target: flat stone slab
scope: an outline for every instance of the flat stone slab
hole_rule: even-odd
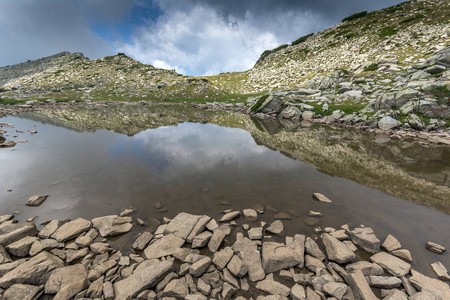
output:
[[[42,285],[46,283],[49,277],[51,272],[55,269],[63,267],[64,265],[63,261],[54,255],[47,252],[41,252],[41,253],[32,258],[28,261],[23,263],[14,269],[10,271],[0,278],[0,287],[6,289],[10,287],[11,285],[19,283],[21,284]]]
[[[300,261],[297,257],[296,253],[290,248],[284,244],[273,242],[264,242],[262,248],[262,262],[263,268],[266,274],[272,273],[278,271],[299,265]]]
[[[89,230],[91,227],[91,222],[87,220],[80,218],[77,219],[64,224],[57,229],[51,236],[52,238],[57,240],[59,242],[64,242],[74,238]]]
[[[411,271],[412,276],[409,279],[412,284],[419,290],[423,292],[426,291],[430,292],[433,294],[437,295],[442,299],[450,299],[450,289],[449,285],[437,279],[428,277],[414,270]]]
[[[56,294],[55,299],[70,299],[89,286],[88,275],[87,271],[82,263],[73,265],[57,269],[52,272],[45,286],[45,294]]]
[[[93,219],[92,220],[93,227],[97,228],[99,231],[101,236],[103,237],[121,235],[119,234],[125,233],[131,230],[133,226],[131,223],[132,221],[132,217],[120,217],[116,215],[109,215],[111,216],[106,216]]]
[[[370,257],[371,261],[379,265],[388,272],[393,275],[398,276],[405,276],[410,273],[409,272],[411,268],[410,264],[394,256],[384,252],[380,252]]]
[[[5,247],[6,246],[23,238],[27,236],[35,236],[38,232],[34,223],[30,222],[24,222],[22,223],[4,223],[0,225],[0,245]]]
[[[144,251],[145,256],[149,259],[158,258],[165,256],[171,255],[185,243],[184,239],[173,234],[169,234],[162,237],[161,239],[157,240],[148,246]]]
[[[351,239],[354,243],[370,253],[375,253],[380,251],[380,246],[381,242],[380,241],[375,235],[373,231],[370,227],[365,227],[363,228],[356,228],[352,231],[349,232]]]
[[[343,263],[347,263],[351,261],[356,258],[356,256],[353,251],[349,248],[342,242],[333,237],[328,234],[324,234],[322,238],[325,246],[328,259],[336,262],[341,264]]]
[[[318,201],[326,203],[332,203],[332,201],[328,198],[322,194],[320,193],[313,193],[313,198]]]
[[[164,234],[173,234],[186,240],[193,229],[199,220],[202,215],[194,215],[182,212],[180,213],[174,218],[170,221],[164,231]]]
[[[37,195],[29,198],[29,199],[26,203],[27,206],[40,206],[48,197],[48,195]]]

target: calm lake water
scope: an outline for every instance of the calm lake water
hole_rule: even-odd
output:
[[[171,218],[181,211],[219,218],[224,209],[240,210],[264,205],[267,211],[255,222],[236,221],[256,226],[262,221],[272,222],[276,211],[287,212],[292,220],[283,220],[287,236],[299,233],[315,236],[314,228],[303,223],[310,210],[323,212],[319,226],[339,228],[342,224],[371,226],[382,242],[389,233],[397,237],[404,247],[412,252],[414,260],[413,267],[429,275],[434,276],[429,264],[439,260],[450,269],[449,250],[441,256],[425,251],[425,243],[430,240],[450,248],[450,193],[448,177],[450,173],[450,152],[448,147],[422,146],[415,142],[399,142],[389,138],[303,124],[252,119],[244,114],[206,111],[180,107],[126,107],[52,111],[1,118],[0,122],[13,123],[12,127],[5,128],[7,140],[29,140],[12,148],[0,149],[0,215],[23,210],[17,217],[20,221],[38,215],[37,225],[49,219],[88,218],[119,213],[122,208],[134,205],[138,210],[133,216],[153,224],[152,219],[162,220],[163,215]],[[118,246],[127,249],[138,232],[149,229],[136,226],[132,233],[115,241]],[[44,204],[39,207],[26,207],[25,202],[31,195],[50,194]],[[319,192],[334,200],[332,204],[319,203],[312,199],[313,192]],[[164,209],[159,211],[153,205],[159,201]],[[31,134],[28,130],[38,130],[37,134]]]

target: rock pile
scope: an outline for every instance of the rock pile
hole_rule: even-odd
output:
[[[266,228],[265,222],[256,227],[242,226],[248,231],[234,233],[241,211],[227,211],[219,222],[208,216],[182,213],[160,225],[155,232],[142,232],[132,245],[133,252],[126,256],[111,246],[106,238],[129,232],[133,226],[132,217],[115,215],[96,218],[91,221],[80,218],[71,221],[51,220],[39,231],[33,222],[18,223],[12,215],[0,216],[0,294],[4,300],[19,299],[76,299],[290,299],[400,299],[450,299],[450,290],[447,284],[439,280],[425,276],[411,268],[412,257],[408,250],[404,249],[396,238],[390,235],[382,243],[370,228],[363,227],[351,229],[346,225],[339,229],[327,228],[318,241],[301,234],[282,238],[283,224],[279,219]],[[262,211],[247,209],[243,212],[244,219],[255,222]],[[447,269],[441,264],[436,262],[433,266],[440,279],[448,279]],[[370,261],[365,260],[355,253],[357,249],[370,254]],[[429,243],[431,248],[446,251],[441,245]]]

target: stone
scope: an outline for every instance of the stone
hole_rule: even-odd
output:
[[[254,240],[258,240],[262,239],[263,235],[263,227],[255,227],[257,228],[252,228],[249,230],[248,231],[248,235],[250,239]]]
[[[349,249],[346,245],[335,238],[328,234],[323,234],[322,239],[325,246],[326,251],[328,259],[336,262],[341,264],[350,262],[356,258],[356,256],[351,249]]]
[[[88,273],[88,278],[90,281],[94,281],[101,277],[104,274],[109,270],[117,265],[117,262],[113,260],[108,260],[104,262],[96,265],[95,265],[91,268],[90,269]]]
[[[424,71],[430,74],[438,74],[445,71],[447,68],[445,66],[439,65],[436,64],[436,65],[431,66],[425,69]]]
[[[439,296],[442,300],[446,299],[450,299],[450,289],[449,285],[437,279],[431,278],[424,275],[414,270],[410,270],[412,275],[409,279],[412,284],[418,291],[422,292],[426,291]],[[414,296],[420,293],[418,293],[413,295]],[[416,299],[420,299],[419,297]]]
[[[306,292],[306,299],[309,300],[320,300],[322,299],[317,292],[316,292],[309,287],[307,287]]]
[[[387,65],[394,64],[394,65],[398,63],[398,59],[396,55],[392,54],[383,54],[377,59],[376,64],[381,66],[382,65]]]
[[[144,290],[154,287],[169,273],[174,270],[174,264],[172,260],[160,261],[152,259],[143,262],[136,268],[132,275],[124,279],[114,283],[114,293],[116,297],[115,300],[126,300],[135,297]]]
[[[27,222],[21,223],[11,223],[5,222],[0,225],[0,246],[4,247],[17,241],[23,238],[29,236],[33,236],[39,232],[36,228],[34,223]]]
[[[444,265],[440,262],[434,262],[436,263],[432,263],[431,266],[434,272],[435,272],[439,279],[443,280],[450,281],[450,277],[447,270]]]
[[[427,291],[421,291],[423,292],[419,292],[410,297],[409,300],[441,300],[442,298],[431,292]]]
[[[146,247],[153,237],[153,235],[149,232],[143,232],[134,242],[132,245],[132,248],[136,250],[141,251]]]
[[[144,253],[147,259],[160,258],[164,256],[172,255],[177,249],[181,248],[185,242],[183,238],[174,235],[174,234],[170,234],[164,236],[158,240],[155,241],[147,247],[144,251]]]
[[[258,219],[258,215],[256,211],[252,209],[244,209],[243,211],[244,219],[249,222],[256,221]]]
[[[160,295],[161,298],[168,297],[173,297],[177,299],[185,299],[186,297],[189,293],[189,289],[187,284],[185,280],[181,279],[174,279],[168,283],[164,289],[164,290]]]
[[[220,228],[218,228],[213,231],[213,234],[210,239],[208,243],[208,247],[211,252],[213,252],[213,253],[217,251],[222,243],[226,235],[225,234]]]
[[[304,289],[303,286],[299,285],[300,284],[295,284],[292,288],[290,294],[291,298],[294,300],[306,300],[306,294]]]
[[[202,278],[199,278],[197,284],[197,288],[203,295],[208,296],[211,291],[211,286],[205,282]]]
[[[234,255],[231,259],[227,265],[228,270],[235,276],[239,278],[243,278],[247,273],[249,268],[248,267],[237,255]]]
[[[393,117],[387,116],[383,116],[378,122],[378,127],[382,130],[389,131],[387,130],[393,129],[397,127],[402,124],[397,120],[392,118]]]
[[[399,249],[391,252],[394,256],[398,257],[408,262],[412,262],[413,261],[412,256],[409,250],[405,249]]]
[[[259,250],[250,248],[246,248],[238,251],[239,256],[248,269],[248,277],[251,282],[256,282],[265,278],[265,273],[262,264],[261,255]]]
[[[204,231],[196,236],[193,240],[192,243],[192,248],[201,248],[205,246],[207,246],[206,245],[212,236],[213,235],[212,233],[208,231]]]
[[[114,300],[115,298],[114,290],[113,285],[111,282],[107,281],[108,282],[103,283],[102,290],[103,288],[103,293],[105,300]]]
[[[291,291],[291,289],[284,285],[274,280],[273,275],[274,274],[268,274],[264,280],[260,281],[256,284],[256,288],[265,292],[272,295],[281,295],[286,297],[290,295]]]
[[[411,268],[410,264],[394,256],[384,252],[379,252],[370,257],[370,260],[375,263],[379,265],[384,269],[391,274],[395,276],[405,276],[410,273],[409,272]]]
[[[303,112],[301,116],[303,120],[311,120],[315,118],[315,113],[316,112],[307,110]]]
[[[59,242],[65,242],[74,238],[89,230],[91,227],[91,222],[87,220],[80,218],[77,219],[64,224],[57,229],[51,236],[51,238],[55,239]]]
[[[4,247],[0,245],[0,264],[2,264],[12,262],[12,260],[10,256]]]
[[[315,272],[319,269],[326,269],[326,267],[322,261],[314,257],[309,255],[305,255],[305,265],[309,271]]]
[[[48,197],[48,195],[37,195],[29,198],[29,199],[26,203],[27,206],[40,206]]]
[[[71,249],[66,251],[66,262],[69,263],[70,263],[84,257],[88,255],[90,251],[89,248],[81,248],[83,249],[75,250],[71,250]]]
[[[16,260],[9,263],[0,264],[0,277],[4,276],[4,275],[18,266],[26,261],[25,259],[18,259],[20,260]]]
[[[332,203],[332,201],[328,198],[322,194],[320,193],[313,193],[313,198],[318,201],[326,203]]]
[[[240,216],[240,211],[231,211],[233,212],[226,213],[220,220],[220,222],[227,222],[232,220]]]
[[[408,300],[408,298],[405,292],[398,290],[394,290],[390,295],[386,296],[383,300]]]
[[[182,212],[180,213],[174,218],[169,222],[165,228],[164,233],[165,235],[172,234],[185,240],[186,240],[201,217],[200,215],[194,215]]]
[[[13,219],[15,217],[12,215],[4,215],[0,216],[0,224],[4,223],[5,222]]]
[[[256,106],[252,106],[251,110],[257,109],[256,110],[257,113],[270,114],[277,114],[281,112],[284,109],[286,105],[284,101],[278,97],[270,95],[269,97],[268,97],[261,103],[259,108]],[[259,101],[254,105],[258,105]]]
[[[234,294],[236,293],[237,289],[232,285],[227,282],[225,282],[223,286],[223,289],[221,295],[223,300],[231,299]]]
[[[296,267],[302,268],[304,267],[304,263],[305,243],[305,235],[297,234],[295,234],[294,237],[286,237],[286,246],[287,246],[293,250],[296,257],[299,261],[299,263]]]
[[[58,220],[52,220],[38,233],[38,237],[43,238],[49,238],[58,228],[60,226],[63,224],[62,221]]]
[[[279,212],[274,215],[274,219],[279,220],[290,220],[292,219],[289,213],[285,212]]]
[[[381,246],[383,248],[389,252],[391,252],[394,250],[401,249],[401,245],[399,241],[396,238],[389,234]]]
[[[400,279],[396,277],[376,276],[371,275],[367,278],[370,286],[378,288],[390,289],[399,287],[402,283]]]
[[[202,215],[197,222],[186,239],[186,242],[191,243],[193,243],[194,238],[203,232],[206,226],[211,220],[210,216]]]
[[[54,299],[70,299],[86,288],[88,288],[89,284],[87,277],[87,272],[85,268],[82,264],[77,264],[57,269],[52,272],[48,280],[45,285],[45,294],[56,294]]]
[[[195,277],[199,277],[203,275],[204,271],[205,272],[212,262],[211,258],[207,257],[205,257],[196,262],[192,265],[191,266],[189,270],[189,274]]]
[[[111,215],[109,216],[105,216],[92,219],[92,225],[99,230],[101,236],[103,237],[120,235],[120,234],[128,232],[132,229],[133,225],[131,223],[133,218],[129,217],[120,217],[116,215]]]
[[[362,248],[366,251],[370,253],[375,253],[380,251],[380,241],[375,235],[373,231],[370,227],[365,227],[363,228],[356,228],[352,231],[348,232],[350,236],[353,243]]]
[[[356,270],[354,271],[349,273],[349,275],[346,279],[347,282],[351,288],[355,297],[355,299],[374,300],[378,299],[373,292],[365,278],[363,274],[360,270]]]
[[[225,282],[227,282],[232,285],[236,288],[239,288],[239,283],[238,281],[231,273],[227,268],[225,268],[221,271],[223,271],[222,275],[223,275],[222,277]]]
[[[225,267],[233,256],[234,252],[231,247],[227,247],[223,249],[215,253],[214,253],[212,261],[221,271]]]
[[[276,220],[265,230],[268,232],[274,234],[278,234],[282,233],[284,229],[284,225],[283,225],[282,221],[278,220]]]
[[[21,264],[14,269],[10,271],[0,278],[0,287],[7,289],[12,285],[17,283],[24,284],[41,285],[46,283],[49,277],[51,272],[55,269],[63,267],[64,265],[61,259],[47,252],[42,252],[36,256],[32,258],[28,261]]]
[[[39,292],[41,289],[41,287],[32,285],[22,284],[14,284],[6,290],[2,298],[0,294],[1,299],[6,300],[30,300],[35,299],[35,297]]]
[[[445,247],[442,246],[438,244],[428,241],[426,245],[426,249],[432,252],[439,254],[441,254],[446,251]]]
[[[334,297],[339,300],[341,300],[343,297],[347,292],[347,285],[343,283],[333,282],[328,282],[323,285],[322,290],[327,294]]]
[[[321,250],[318,245],[315,241],[308,237],[307,236],[305,243],[305,252],[316,258],[323,261],[326,257]]]
[[[346,265],[344,269],[348,272],[353,272],[356,270],[358,270],[362,272],[364,276],[374,275],[375,276],[380,276],[384,274],[383,268],[376,264],[365,261],[358,261],[358,262]]]
[[[302,113],[300,109],[296,107],[292,106],[289,106],[282,110],[278,116],[280,118],[287,119],[291,119],[298,120],[302,117]]]
[[[320,224],[320,220],[316,218],[310,217],[308,217],[304,219],[304,221],[307,225],[312,226],[316,226]]]
[[[265,242],[262,246],[262,265],[264,270],[266,274],[289,268],[298,265],[300,262],[295,253],[292,249],[281,243],[271,242]]]

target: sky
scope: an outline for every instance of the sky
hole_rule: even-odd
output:
[[[248,70],[254,65],[262,52],[293,41],[300,37],[310,33],[315,33],[339,23],[344,17],[364,10],[371,11],[397,4],[404,1],[397,0],[206,0],[0,0],[0,66],[10,65],[51,55],[64,51],[81,52],[90,59],[94,59],[122,52],[141,62],[162,68],[173,69],[180,73],[188,75],[211,75],[223,72]]]

